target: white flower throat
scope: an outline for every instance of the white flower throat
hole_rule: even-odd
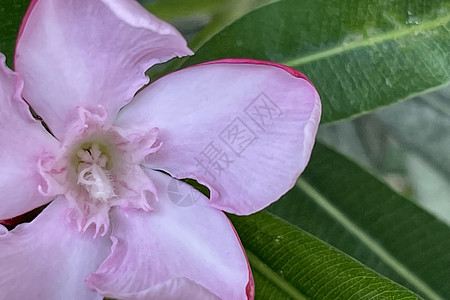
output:
[[[77,183],[85,188],[88,192],[91,199],[97,200],[102,202],[106,202],[110,199],[116,196],[114,189],[111,173],[108,167],[110,164],[110,158],[100,150],[99,144],[94,143],[88,148],[83,147],[76,152],[79,162],[77,169],[78,176]]]

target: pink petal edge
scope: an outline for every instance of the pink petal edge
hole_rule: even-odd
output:
[[[302,78],[308,82],[313,86],[315,86],[313,84],[306,75],[295,69],[285,65],[273,62],[253,59],[245,58],[223,58],[225,59],[221,59],[210,61],[204,62],[196,65],[190,66],[187,68],[203,65],[216,64],[225,63],[248,64],[258,64],[277,67],[282,69],[286,71],[292,75],[298,78]]]
[[[21,23],[16,41],[15,48],[15,53],[19,41],[23,32],[28,19],[38,0],[31,0],[29,5],[23,18]]]

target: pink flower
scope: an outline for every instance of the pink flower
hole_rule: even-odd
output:
[[[3,54],[0,69],[0,131],[2,167],[0,171],[0,221],[15,217],[45,204],[50,203],[32,222],[20,224],[10,232],[0,224],[0,299],[100,299],[104,296],[123,299],[253,299],[253,280],[246,258],[234,229],[222,211],[245,215],[263,209],[291,188],[309,159],[320,117],[319,96],[309,81],[300,73],[287,67],[262,61],[230,59],[194,66],[163,77],[133,96],[148,80],[144,73],[152,65],[172,58],[191,54],[183,38],[174,28],[149,14],[133,0],[38,0],[32,2],[22,25],[16,48],[14,73],[5,66]],[[173,178],[193,178],[210,189],[210,200],[186,184]],[[30,114],[28,104],[46,123],[48,131]]]

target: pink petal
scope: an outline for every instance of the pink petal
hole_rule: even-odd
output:
[[[320,118],[320,99],[312,84],[299,72],[288,67],[266,62],[243,60],[225,60],[188,68],[171,74],[162,78],[140,92],[132,103],[126,106],[119,114],[115,124],[122,127],[140,126],[150,128],[158,127],[160,131],[161,149],[148,157],[147,165],[153,168],[163,170],[178,178],[194,178],[211,189],[211,203],[214,207],[238,214],[250,214],[263,208],[275,201],[292,187],[309,160]]]
[[[4,55],[0,53],[0,138],[1,142],[0,153],[1,166],[0,171],[0,220],[11,218],[24,213],[49,202],[51,198],[41,195],[38,190],[38,185],[45,185],[45,181],[39,174],[38,164],[40,160],[57,151],[58,143],[44,128],[41,124],[32,118],[27,104],[21,99],[20,95],[23,86],[23,82],[17,73],[13,72],[6,67]]]
[[[91,291],[86,287],[85,279],[88,274],[94,271],[105,257],[109,254],[111,243],[107,237],[93,239],[91,230],[80,236],[74,223],[70,222],[66,213],[67,207],[64,198],[58,198],[51,203],[37,218],[30,223],[23,223],[10,232],[0,229],[0,268],[1,272],[0,283],[1,299],[15,300],[24,299],[44,299],[48,300],[71,299],[103,299],[96,293]]]
[[[63,138],[69,124],[77,117],[76,106],[85,107],[103,105],[112,119],[119,109],[133,98],[134,93],[149,81],[144,72],[154,64],[168,60],[176,56],[182,56],[191,54],[184,39],[173,27],[150,14],[133,0],[117,0],[113,1],[89,0],[37,0],[31,5],[24,22],[16,49],[15,68],[23,77],[25,82],[24,97],[38,114],[43,117],[57,138]]]
[[[185,278],[175,278],[162,283],[157,284],[147,289],[142,291],[137,294],[131,293],[127,295],[123,294],[120,299],[126,300],[130,299],[135,300],[163,299],[166,300],[192,299],[203,300],[216,300],[221,299],[202,286],[192,281]]]
[[[209,296],[216,295],[223,299],[247,299],[246,287],[251,281],[251,277],[243,250],[231,224],[222,212],[210,207],[207,202],[207,198],[189,186],[162,173],[146,170],[157,189],[159,201],[154,204],[155,210],[150,213],[139,210],[126,210],[116,207],[112,212],[112,231],[111,238],[113,242],[112,253],[102,264],[94,275],[89,276],[88,285],[108,297],[124,299],[175,299],[180,292],[176,286],[189,293],[197,291],[205,294],[205,289],[210,290]],[[191,205],[179,206],[183,203]],[[186,202],[179,202],[182,198]]]

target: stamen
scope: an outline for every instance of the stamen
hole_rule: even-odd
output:
[[[91,162],[93,161],[92,158],[91,154],[86,150],[82,149],[77,152],[77,156],[81,159],[81,161],[87,162]]]
[[[78,167],[78,184],[80,184],[88,191],[91,198],[99,201],[106,202],[110,199],[115,196],[111,175],[106,168],[108,157],[102,153],[98,144],[92,144],[91,148],[87,150],[78,150],[77,155],[81,161]]]

